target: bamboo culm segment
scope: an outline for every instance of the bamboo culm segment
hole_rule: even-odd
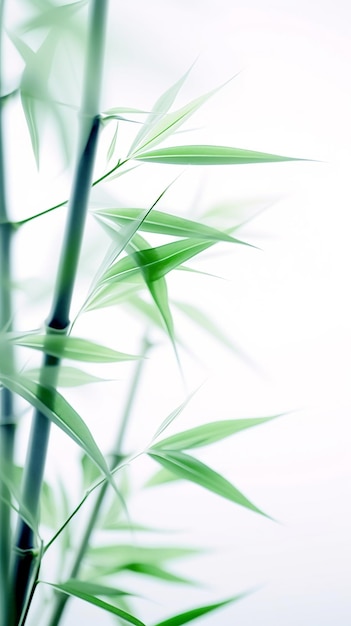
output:
[[[53,300],[52,309],[47,322],[47,333],[60,331],[67,334],[69,326],[69,314],[85,223],[92,180],[99,130],[99,102],[107,9],[107,0],[92,0],[89,25],[87,53],[85,63],[85,76],[80,123],[80,141],[68,211],[68,217]],[[37,519],[41,487],[43,477],[50,432],[50,421],[39,411],[35,411],[25,467],[23,487],[23,501],[30,511],[32,518]],[[36,559],[35,540],[34,532],[24,520],[20,520],[19,525],[13,576],[13,585],[14,595],[10,601],[15,610],[10,626],[17,626],[30,591],[31,576]],[[60,359],[46,355],[43,364],[43,372],[49,364],[59,366]],[[54,395],[57,380],[51,380],[50,385]],[[58,367],[54,367],[55,372],[57,377]]]
[[[3,111],[4,101],[0,98],[0,329],[12,330],[12,309],[11,286],[12,282],[11,259],[11,247],[13,231],[12,227],[8,222],[8,217],[6,193],[6,178],[4,154],[4,121]],[[6,486],[3,482],[0,471],[0,521],[1,525],[0,542],[0,626],[8,626],[9,617],[8,610],[8,600],[10,589],[10,567],[12,538],[11,533],[11,509],[9,505],[10,495]],[[13,461],[15,434],[15,425],[13,419],[13,397],[10,391],[3,388],[0,395],[0,460],[6,464],[6,471],[10,473]],[[6,349],[6,354],[2,354],[2,360],[10,370],[13,365],[13,349],[9,345]],[[2,28],[0,34],[0,97],[2,94]],[[0,26],[3,22],[4,0],[0,0]]]

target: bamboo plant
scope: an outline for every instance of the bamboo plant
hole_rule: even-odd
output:
[[[161,189],[151,206],[125,208],[118,202],[91,206],[91,189],[116,179],[115,190],[121,176],[128,177],[133,169],[147,163],[186,165],[234,165],[287,161],[293,158],[226,146],[208,145],[168,145],[168,141],[216,90],[210,92],[175,110],[174,102],[189,72],[164,92],[149,112],[119,104],[101,112],[100,102],[107,24],[108,0],[96,0],[54,3],[50,0],[27,0],[28,15],[17,28],[6,30],[4,19],[7,2],[0,0],[1,52],[5,44],[22,57],[24,68],[16,89],[7,94],[3,86],[4,57],[0,56],[0,362],[1,402],[0,551],[1,626],[23,626],[36,619],[35,596],[42,597],[40,625],[57,626],[69,611],[68,599],[73,596],[110,614],[120,623],[144,625],[143,616],[136,617],[129,596],[140,591],[142,577],[149,576],[177,585],[189,582],[168,569],[168,561],[192,553],[188,548],[137,546],[119,536],[107,547],[98,542],[105,529],[138,531],[138,524],[128,517],[128,468],[143,453],[161,467],[149,484],[155,485],[179,479],[190,481],[259,515],[266,515],[229,481],[188,452],[272,420],[276,416],[215,421],[168,436],[165,432],[191,399],[190,395],[164,419],[144,449],[124,453],[125,437],[143,369],[148,367],[146,356],[152,357],[154,330],[164,333],[181,371],[180,347],[174,326],[173,311],[167,287],[168,273],[187,268],[185,263],[222,241],[234,246],[251,245],[237,236],[240,225],[221,231],[202,220],[196,221],[162,210],[162,199],[169,188]],[[51,94],[56,52],[70,37],[84,39],[84,75],[76,123],[79,128],[69,197],[49,207],[16,221],[11,219],[11,207],[6,186],[4,111],[21,102],[37,164],[41,156],[41,114],[50,112],[66,147],[68,134],[64,112],[69,103]],[[11,253],[17,232],[40,221],[42,215],[66,210],[66,224],[48,318],[37,322],[42,329],[18,328],[14,314],[14,280]],[[136,360],[113,451],[102,452],[85,419],[61,393],[61,387],[97,382],[94,376],[66,362],[111,363]],[[88,311],[100,311],[103,319],[106,307],[128,308],[143,317],[146,331],[139,355],[128,354],[76,334],[76,324]],[[52,422],[81,449],[83,488],[79,502],[72,503],[63,490],[58,494],[45,478],[46,459]],[[101,226],[112,242],[102,262],[95,269],[95,275],[73,321],[71,317],[71,303],[79,273],[78,267],[87,213],[94,214],[98,230]],[[171,616],[157,626],[182,625],[243,597],[235,596]],[[23,402],[33,410],[25,459],[15,450],[15,437],[20,425],[19,412]],[[63,556],[59,579],[44,570],[48,552],[58,543]],[[137,125],[137,130],[126,153],[120,152],[117,129],[122,125]],[[103,172],[97,158],[99,139],[109,131],[108,166]],[[222,337],[201,311],[185,304],[182,311]],[[118,579],[124,572],[134,573],[135,590],[120,589]],[[29,369],[23,355],[42,353],[41,366]],[[84,508],[84,527],[77,530],[76,520]],[[58,79],[55,93],[59,93],[61,84]],[[150,237],[157,237],[157,245],[151,243]],[[40,33],[39,40],[28,36]]]

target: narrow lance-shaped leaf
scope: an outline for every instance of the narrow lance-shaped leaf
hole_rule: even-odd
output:
[[[237,165],[259,163],[267,163],[287,161],[300,161],[304,159],[295,158],[230,147],[225,146],[203,145],[187,145],[185,146],[177,146],[139,153],[133,156],[134,159],[147,162],[152,162],[168,164],[189,165],[223,165],[230,164]]]
[[[22,376],[12,377],[1,375],[0,379],[3,385],[9,389],[12,393],[17,394],[23,398],[59,427],[63,431],[85,451],[92,460],[100,469],[110,482],[111,480],[110,473],[104,457],[98,447],[90,431],[80,416],[59,392],[50,387],[35,383]]]
[[[92,563],[94,567],[111,568],[111,573],[118,571],[134,563],[140,563],[152,565],[158,565],[171,560],[192,556],[199,553],[199,550],[192,548],[187,548],[172,546],[154,546],[128,545],[124,543],[120,545],[113,544],[106,546],[91,547],[87,554],[87,562]]]
[[[215,241],[224,241],[234,243],[239,241],[228,234],[199,222],[197,222],[167,213],[154,210],[147,215],[140,226],[140,230],[142,231],[179,237],[183,237],[205,239],[209,239]],[[132,221],[139,217],[143,209],[133,208],[124,209],[122,208],[107,208],[94,210],[94,214],[115,224],[119,227]]]
[[[240,594],[224,601],[196,608],[171,617],[156,624],[153,626],[181,626],[210,612],[242,599],[246,594]]]
[[[29,334],[13,338],[14,343],[21,346],[41,351],[53,356],[86,362],[107,363],[138,359],[140,357],[119,352],[110,348],[85,339],[55,334],[41,335]]]
[[[67,595],[78,598],[102,609],[107,612],[117,616],[127,622],[136,626],[145,626],[145,624],[137,618],[129,613],[113,605],[109,604],[93,595],[84,591],[76,586],[76,581],[70,581],[60,584],[56,584],[40,581]]]
[[[166,244],[137,252],[122,259],[112,266],[102,277],[101,282],[118,281],[129,280],[141,271],[146,280],[157,280],[181,264],[213,245],[214,241],[204,241],[191,239],[187,239]]]
[[[193,66],[193,63],[191,66],[180,79],[179,79],[158,98],[144,124],[136,136],[129,150],[129,156],[139,146],[144,138],[170,108],[183,85]]]
[[[57,387],[73,387],[85,385],[87,384],[106,381],[107,380],[96,376],[77,368],[68,366],[58,365],[60,366],[44,366],[41,368],[33,368],[22,372],[23,376],[35,382],[39,382],[42,379],[44,371],[44,379],[47,372],[50,377],[50,370],[54,367],[58,367],[58,378]]]
[[[208,445],[249,428],[266,423],[280,416],[281,415],[269,416],[271,417],[228,420],[223,420],[202,425],[180,433],[178,433],[160,441],[153,445],[153,449],[170,450],[182,450],[200,447]]]
[[[136,573],[152,577],[169,582],[180,584],[189,584],[193,585],[197,583],[195,583],[189,579],[176,575],[163,568],[156,565],[151,564],[139,563],[135,563],[128,565],[125,569]]]
[[[193,457],[176,450],[163,450],[153,447],[147,453],[150,457],[181,478],[191,481],[233,502],[260,514],[268,516],[259,509],[252,503],[226,479],[203,463]]]

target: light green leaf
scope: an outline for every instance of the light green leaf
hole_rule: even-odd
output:
[[[143,161],[170,164],[193,165],[220,165],[231,164],[235,165],[255,163],[263,163],[287,161],[301,161],[302,159],[288,157],[241,149],[223,146],[203,145],[191,145],[189,146],[178,146],[160,149],[137,154],[133,156],[134,159]]]
[[[81,590],[75,585],[76,581],[70,581],[60,584],[56,584],[40,581],[67,595],[78,598],[119,617],[127,622],[136,626],[144,626],[146,625],[137,618],[123,610],[116,607],[101,600],[94,595]]]
[[[145,546],[124,544],[120,545],[113,544],[111,545],[94,547],[90,548],[87,554],[87,560],[92,563],[96,568],[100,567],[109,571],[114,572],[118,571],[134,563],[154,565],[158,565],[170,560],[192,556],[199,553],[199,550],[191,548],[184,548],[172,546]]]
[[[196,393],[197,393],[198,389],[197,389],[189,395],[183,403],[182,403],[166,417],[157,430],[152,439],[153,441],[173,422],[185,408]]]
[[[109,283],[105,284],[96,289],[92,295],[89,298],[84,306],[84,311],[88,312],[94,310],[108,307],[128,301],[131,294],[133,295],[140,290],[145,288],[145,283],[140,275],[138,278],[134,278],[132,283],[117,283],[119,284]]]
[[[200,607],[190,610],[174,616],[156,624],[153,626],[181,626],[210,612],[217,609],[239,600],[247,594],[240,594],[224,601]]]
[[[188,579],[179,576],[172,573],[165,569],[158,566],[152,564],[138,563],[127,565],[126,569],[133,572],[157,578],[167,582],[182,584],[195,584],[194,582]]]
[[[158,280],[181,264],[213,245],[214,241],[203,241],[195,239],[186,239],[139,251],[132,254],[120,260],[109,268],[102,278],[100,282],[119,281],[129,280],[141,271],[146,282]]]
[[[36,517],[34,517],[32,513],[24,503],[22,497],[20,483],[23,470],[19,467],[8,463],[4,458],[0,458],[0,473],[1,481],[7,489],[9,498],[4,497],[6,491],[2,490],[1,496],[1,500],[18,513],[21,517],[38,537],[38,521]]]
[[[179,476],[176,475],[169,470],[163,467],[158,471],[145,483],[144,487],[152,487],[161,485],[166,483],[173,482],[180,480]]]
[[[50,370],[54,367],[58,367],[59,372],[57,386],[60,387],[70,387],[81,386],[87,384],[106,381],[107,380],[93,375],[80,369],[74,367],[59,365],[61,366],[46,366],[43,368],[34,368],[22,371],[24,376],[31,380],[38,383],[41,378],[44,370],[44,380],[45,378],[45,370]]]
[[[55,334],[42,335],[28,334],[13,339],[15,344],[44,352],[47,354],[61,358],[66,358],[74,360],[86,362],[107,363],[130,360],[134,360],[140,357],[119,352],[107,347],[88,340],[74,337]]]
[[[147,452],[149,456],[179,477],[198,484],[208,490],[244,507],[268,517],[268,516],[259,509],[253,504],[225,478],[195,458],[175,450],[160,450],[154,447]]]
[[[80,416],[58,391],[50,387],[35,383],[22,376],[12,377],[1,375],[0,379],[3,385],[9,389],[12,393],[17,394],[23,398],[59,427],[62,430],[86,452],[92,460],[99,468],[108,480],[111,483],[110,473],[104,457],[98,447],[90,431]]]
[[[262,418],[254,418],[230,420],[225,420],[208,423],[174,435],[153,444],[153,448],[164,450],[181,450],[194,448],[209,445],[215,442],[246,429],[263,424],[279,417],[279,415]]]
[[[107,153],[107,162],[109,162],[112,158],[114,154],[116,146],[118,131],[118,127],[119,129],[118,122],[115,127],[115,130],[112,137]]]
[[[239,241],[226,233],[200,223],[159,211],[154,210],[146,216],[140,227],[142,231],[179,237],[206,239],[213,241],[225,241],[235,243]],[[94,210],[94,214],[106,219],[116,224],[120,227],[140,217],[144,209],[132,208],[125,209],[119,208],[107,208]]]
[[[62,584],[68,586],[72,591],[84,593],[91,595],[98,596],[114,597],[115,596],[128,596],[132,595],[130,593],[117,588],[99,584],[90,581],[86,581],[75,579],[69,579]]]
[[[136,150],[136,148],[140,145],[144,138],[158,122],[169,110],[183,85],[193,66],[193,63],[182,77],[168,89],[158,98],[144,124],[136,136],[129,150],[129,155]]]

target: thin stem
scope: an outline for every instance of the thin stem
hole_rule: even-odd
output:
[[[0,103],[0,329],[6,328],[11,331],[12,309],[11,286],[11,245],[13,230],[8,221],[8,215],[6,201],[6,185],[3,131],[4,124],[3,115],[3,110],[5,99],[1,98]],[[0,478],[0,519],[1,523],[0,538],[0,604],[1,608],[0,619],[0,626],[8,626],[8,601],[10,580],[11,536],[11,509],[10,505],[11,497],[6,486]],[[4,463],[3,471],[11,472],[13,461],[15,434],[15,427],[13,415],[13,397],[11,392],[4,388],[0,395],[0,458]],[[2,90],[2,44],[4,0],[0,0],[0,97]],[[4,365],[10,372],[13,365],[13,348],[8,344],[2,357]]]
[[[111,470],[115,469],[120,463],[122,459],[122,449],[127,427],[139,384],[144,364],[144,359],[141,359],[137,364],[131,383],[123,413],[121,424],[113,452],[110,466]],[[109,484],[105,480],[98,493],[79,546],[77,550],[73,564],[68,577],[70,579],[76,578],[79,573],[84,556],[89,546],[90,540],[100,513],[101,507],[105,498]],[[52,617],[49,626],[58,626],[60,621],[69,596],[61,593],[57,598]],[[141,354],[145,356],[151,345],[145,337]]]
[[[93,174],[99,127],[99,100],[101,87],[104,43],[108,0],[92,0],[89,24],[87,53],[85,63],[85,73],[80,123],[80,137],[75,171],[68,209],[68,216],[53,300],[52,309],[47,322],[47,332],[61,332],[66,333],[69,326],[69,314],[84,229]],[[23,486],[23,501],[35,520],[38,514],[39,502],[50,432],[50,421],[40,411],[35,411],[25,467]],[[18,532],[17,551],[14,567],[14,599],[15,613],[13,622],[15,626],[19,623],[28,592],[33,566],[38,558],[35,552],[35,539],[33,531],[24,520],[20,520]],[[46,365],[60,365],[60,359],[45,356],[42,372],[47,371]],[[50,381],[53,395],[55,393],[56,379]],[[53,368],[57,372],[58,367]]]

